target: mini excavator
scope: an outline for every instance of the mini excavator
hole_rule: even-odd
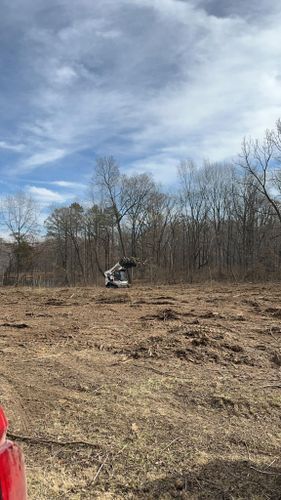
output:
[[[108,288],[129,288],[128,270],[136,266],[137,264],[136,259],[124,257],[118,261],[112,268],[104,272],[105,280],[105,286]]]

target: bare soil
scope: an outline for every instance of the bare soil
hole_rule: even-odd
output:
[[[29,498],[34,500],[55,499],[281,499],[280,419],[281,401],[281,284],[216,285],[141,287],[137,285],[127,291],[97,288],[75,289],[1,289],[0,342],[0,401],[9,416],[11,437],[17,440],[24,450],[27,467]]]

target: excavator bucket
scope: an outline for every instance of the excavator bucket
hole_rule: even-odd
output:
[[[127,269],[138,266],[137,265],[137,262],[135,258],[131,257],[132,258],[122,257],[124,258],[120,259],[119,264],[125,269]]]

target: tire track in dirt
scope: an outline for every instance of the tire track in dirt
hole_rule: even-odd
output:
[[[28,422],[30,422],[30,417],[28,413],[27,407],[24,403],[20,394],[16,387],[14,382],[8,376],[1,373],[0,376],[0,400],[1,404],[5,409],[7,415],[14,428],[26,431],[29,427]]]

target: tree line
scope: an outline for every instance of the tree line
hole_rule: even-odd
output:
[[[178,189],[168,193],[156,184],[151,175],[145,174],[126,175],[122,173],[114,157],[108,156],[97,158],[91,186],[92,201],[87,203],[73,203],[69,206],[56,207],[45,221],[44,231],[39,234],[38,211],[34,200],[22,192],[3,199],[1,210],[2,225],[6,227],[10,235],[9,241],[1,240],[0,250],[3,284],[25,284],[55,286],[67,286],[99,284],[103,282],[103,272],[124,256],[134,256],[139,262],[133,279],[145,282],[157,283],[191,282],[210,279],[223,280],[279,280],[281,276],[281,124],[279,120],[274,129],[266,132],[262,140],[244,139],[239,156],[234,161],[226,163],[211,163],[206,161],[200,166],[190,160],[181,162],[178,168]]]

